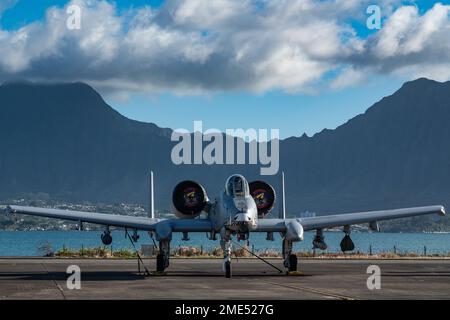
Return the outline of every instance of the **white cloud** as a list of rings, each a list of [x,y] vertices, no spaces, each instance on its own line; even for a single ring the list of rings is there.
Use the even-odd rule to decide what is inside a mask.
[[[159,9],[146,7],[119,13],[112,3],[104,1],[72,0],[68,5],[79,5],[82,10],[82,30],[70,30],[66,28],[66,8],[50,7],[44,21],[32,23],[14,31],[0,30],[0,81],[20,79],[58,81],[85,81],[106,90],[152,92],[168,91],[179,94],[192,94],[229,90],[261,92],[277,89],[292,93],[313,91],[318,82],[328,82],[331,89],[339,89],[359,83],[372,73],[399,74],[406,78],[427,75],[446,80],[450,77],[450,45],[448,41],[450,34],[449,6],[438,4],[421,15],[415,6],[399,6],[399,0],[385,0],[381,2],[384,16],[384,29],[366,39],[360,38],[349,22],[356,17],[364,22],[366,8],[370,1],[331,0],[327,1],[305,0],[169,0]]]
[[[335,90],[338,90],[358,84],[363,80],[367,78],[367,73],[370,73],[366,70],[362,69],[355,70],[354,68],[346,68],[340,72],[336,78],[331,81],[330,87]]]
[[[185,1],[185,0],[178,3],[172,2],[169,10],[173,12],[173,16],[174,22],[178,25],[189,26],[195,29],[199,29],[216,28],[217,26],[221,26],[221,28],[228,28],[233,27],[233,23],[239,23],[238,17],[242,17],[245,15],[251,15],[253,7],[251,2],[247,0],[238,1],[220,0],[211,1],[199,0],[193,0]]]
[[[450,6],[445,6],[438,3],[421,17],[419,14],[418,8],[414,6],[407,6],[399,8],[393,15],[389,17],[385,26],[378,36],[376,48],[376,52],[381,58],[419,53],[429,49],[433,50],[437,46],[441,46],[435,41],[437,36],[443,33],[448,36],[450,26],[448,14],[450,10]],[[432,48],[427,48],[429,44]]]
[[[441,81],[450,79],[450,70],[448,66],[450,62],[450,21],[450,6],[437,3],[432,8],[422,15],[419,12],[418,8],[414,6],[405,6],[398,9],[388,18],[382,30],[378,33],[366,40],[365,57],[358,62],[359,66],[363,68],[369,68],[369,72],[378,72],[388,74],[398,74],[408,79],[419,77],[428,77]]]

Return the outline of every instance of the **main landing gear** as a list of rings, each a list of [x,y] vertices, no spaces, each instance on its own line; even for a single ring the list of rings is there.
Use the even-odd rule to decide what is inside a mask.
[[[287,273],[292,272],[297,272],[298,260],[296,255],[292,253],[293,243],[294,242],[287,240],[289,239],[284,238],[283,240],[282,249],[282,253],[284,261],[284,265]]]
[[[170,248],[170,241],[168,240],[163,240],[159,241],[159,252],[157,256],[156,262],[156,266],[157,272],[164,272],[164,271],[168,266],[169,268]]]

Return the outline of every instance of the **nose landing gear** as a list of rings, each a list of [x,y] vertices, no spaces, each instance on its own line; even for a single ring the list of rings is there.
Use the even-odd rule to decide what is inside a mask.
[[[225,261],[224,264],[224,266],[226,278],[231,278],[231,261]]]
[[[232,273],[231,266],[231,257],[232,251],[231,236],[230,232],[224,229],[221,232],[221,242],[220,240],[221,247],[223,251],[224,256],[223,267],[225,274],[226,278],[231,278]]]

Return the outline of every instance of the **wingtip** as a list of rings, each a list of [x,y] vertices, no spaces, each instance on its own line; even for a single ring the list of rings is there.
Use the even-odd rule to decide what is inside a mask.
[[[445,216],[446,214],[445,207],[443,206],[441,206],[440,211],[440,213],[438,213],[442,216]]]

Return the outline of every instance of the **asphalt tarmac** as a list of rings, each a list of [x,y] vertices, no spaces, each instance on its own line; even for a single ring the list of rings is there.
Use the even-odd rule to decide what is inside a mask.
[[[299,274],[285,275],[256,259],[245,259],[233,260],[233,277],[227,280],[223,274],[220,259],[171,259],[171,264],[165,275],[156,275],[144,276],[139,274],[137,260],[131,260],[16,258],[1,258],[0,263],[0,299],[258,299],[336,299],[340,300],[359,299],[450,299],[450,260],[317,260],[299,260]],[[78,265],[81,271],[81,289],[68,289],[66,268],[71,265]],[[367,285],[367,280],[372,274],[366,271],[370,265],[377,265],[381,273],[380,282],[381,288],[370,290]],[[155,259],[144,259],[149,271],[155,270]],[[282,265],[281,259],[271,259],[270,262],[281,269]],[[372,285],[377,282],[369,281]]]

